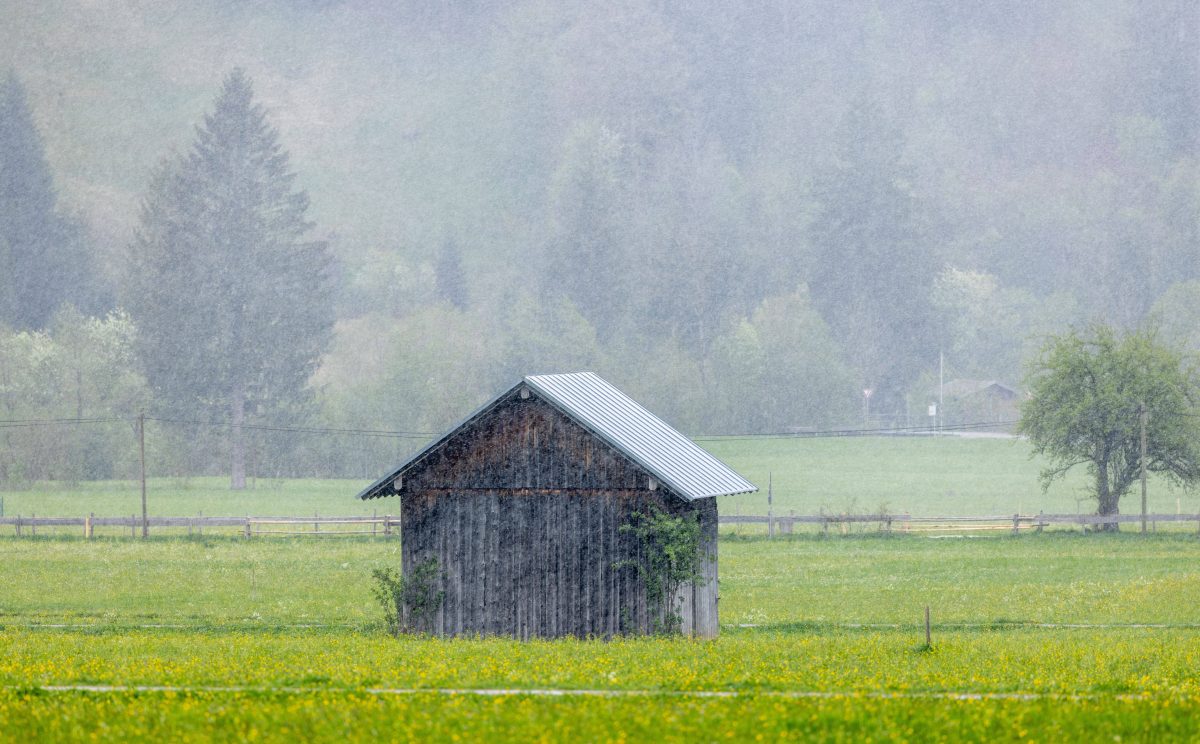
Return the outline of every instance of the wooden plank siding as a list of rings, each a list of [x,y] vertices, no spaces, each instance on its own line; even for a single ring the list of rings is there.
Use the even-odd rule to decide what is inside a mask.
[[[702,580],[681,590],[684,607],[684,632],[711,638],[717,634],[716,499],[687,502],[661,487],[649,490],[649,475],[618,452],[542,400],[514,396],[461,431],[406,473],[401,491],[402,548],[404,573],[431,557],[438,561],[443,602],[439,612],[423,630],[439,635],[508,635],[518,638],[574,636],[607,637],[650,632],[655,626],[637,570],[613,567],[616,562],[637,556],[637,538],[619,530],[637,512],[645,512],[651,504],[675,514],[697,511],[702,529]]]

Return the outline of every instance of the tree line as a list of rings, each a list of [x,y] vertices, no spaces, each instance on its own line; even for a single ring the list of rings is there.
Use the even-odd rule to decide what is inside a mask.
[[[714,3],[628,2],[598,12],[570,4],[523,2],[445,9],[408,28],[406,41],[427,52],[459,42],[478,54],[453,56],[428,85],[427,129],[396,127],[374,158],[404,175],[392,182],[361,166],[359,195],[389,189],[405,226],[394,239],[342,239],[339,224],[317,225],[298,178],[322,169],[292,161],[244,72],[229,74],[183,154],[166,156],[145,188],[137,235],[118,251],[97,251],[81,221],[60,203],[26,93],[14,74],[5,83],[0,133],[0,296],[6,418],[129,415],[142,408],[166,418],[240,424],[256,422],[436,431],[523,374],[593,368],[686,431],[738,433],[921,422],[934,395],[940,358],[948,378],[997,379],[1016,387],[1045,335],[1097,317],[1133,329],[1150,317],[1194,317],[1200,225],[1196,66],[1188,64],[1196,32],[1187,2],[1120,3],[1097,25],[1086,2],[1068,2],[1017,15],[937,3],[845,4],[816,14],[770,1],[753,13],[730,12]],[[287,470],[318,462],[321,472],[366,474],[398,455],[395,442],[340,449],[290,442],[259,454]],[[246,467],[246,439],[179,430],[175,472],[231,470],[237,486]],[[79,353],[90,357],[92,381],[120,377],[123,395],[105,398],[55,376]],[[39,477],[64,477],[86,459],[34,467],[6,429],[5,457]],[[486,69],[495,85],[485,92],[459,89]],[[362,118],[404,117],[390,100]],[[85,470],[100,474],[124,467],[115,455]],[[1023,69],[1019,59],[1070,62]]]

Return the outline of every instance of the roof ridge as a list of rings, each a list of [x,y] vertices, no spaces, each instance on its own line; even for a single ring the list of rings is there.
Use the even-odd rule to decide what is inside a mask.
[[[688,501],[716,496],[753,492],[759,489],[652,412],[592,371],[524,376],[521,381],[493,398],[358,494],[363,499],[394,494],[385,492],[395,478],[445,443],[464,427],[489,411],[524,385],[528,387],[542,399],[647,472],[680,497]]]

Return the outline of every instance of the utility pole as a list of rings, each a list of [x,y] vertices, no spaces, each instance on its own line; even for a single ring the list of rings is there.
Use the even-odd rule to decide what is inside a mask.
[[[941,432],[943,416],[944,406],[943,392],[944,388],[944,355],[942,349],[939,348],[939,376],[938,399],[937,418],[936,422],[939,433]]]
[[[145,419],[144,412],[140,412],[138,418],[139,449],[140,451],[140,475],[141,495],[142,517],[142,538],[148,538],[147,498],[145,468],[145,448],[144,425]]]
[[[1146,534],[1147,528],[1147,426],[1149,414],[1144,401],[1140,407],[1140,468],[1141,490],[1141,532]]]

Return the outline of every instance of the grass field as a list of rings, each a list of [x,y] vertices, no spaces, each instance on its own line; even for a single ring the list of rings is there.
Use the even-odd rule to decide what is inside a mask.
[[[713,642],[667,639],[571,640],[525,643],[502,639],[393,639],[384,635],[370,597],[370,569],[397,563],[396,543],[379,539],[130,539],[0,538],[0,739],[284,740],[309,737],[338,738],[705,741],[770,739],[891,740],[1098,740],[1189,740],[1200,734],[1200,541],[1185,535],[1087,535],[1062,533],[949,540],[904,536],[802,537],[771,541],[729,537],[721,541],[721,637]],[[922,614],[927,603],[933,612],[933,650],[923,650]],[[488,696],[444,690],[502,690]],[[548,696],[537,690],[577,691]]]
[[[776,513],[792,510],[799,514],[886,511],[921,516],[949,516],[1095,512],[1095,503],[1087,496],[1088,478],[1081,467],[1043,494],[1037,475],[1046,462],[1032,458],[1028,442],[1017,439],[947,437],[858,437],[795,439],[735,439],[704,441],[703,446],[760,487],[758,494],[731,498],[722,503],[722,513],[765,513],[768,477],[772,481]],[[1151,510],[1174,514],[1177,504],[1183,511],[1200,512],[1200,493],[1189,493],[1150,481],[1149,503]]]
[[[767,479],[771,480],[776,513],[876,512],[882,507],[893,513],[934,516],[1094,512],[1094,503],[1086,495],[1086,475],[1081,469],[1043,494],[1037,479],[1042,462],[1030,459],[1029,444],[1020,440],[948,437],[848,437],[844,438],[732,439],[706,441],[701,444],[760,487],[760,493],[722,499],[722,514],[765,514]],[[230,492],[226,478],[152,478],[149,485],[150,514],[163,516],[206,515],[212,516],[279,515],[364,515],[393,512],[399,507],[393,498],[365,504],[352,498],[368,481],[354,480],[293,480],[259,479],[254,490]],[[23,490],[1,491],[4,515],[81,516],[90,512],[108,516],[140,514],[140,490],[134,482],[86,482],[75,485],[44,483]],[[1149,509],[1163,513],[1200,512],[1200,493],[1174,489],[1151,480]]]
[[[1200,542],[1189,533],[1097,535],[1065,532],[938,539],[909,535],[796,536],[772,541],[726,533],[720,543],[722,637],[712,642],[657,638],[520,643],[498,638],[443,640],[387,637],[371,597],[370,571],[399,563],[398,542],[383,538],[234,538],[209,531],[205,536],[80,539],[75,528],[21,539],[0,532],[0,742],[95,740],[189,741],[398,740],[663,741],[786,740],[875,741],[1188,741],[1200,736]],[[763,488],[772,478],[776,513],[906,511],[918,516],[1093,511],[1082,472],[1042,494],[1026,444],[1019,441],[947,438],[727,439],[703,444]],[[224,478],[151,479],[148,499],[154,515],[327,515],[395,512],[395,500],[364,504],[352,499],[365,481],[260,480],[250,492],[229,492]],[[136,484],[107,482],[1,492],[5,515],[140,514]],[[1200,512],[1200,497],[1151,482],[1150,510]],[[724,514],[766,512],[765,493],[723,500]],[[934,647],[924,648],[923,610],[930,606]]]

